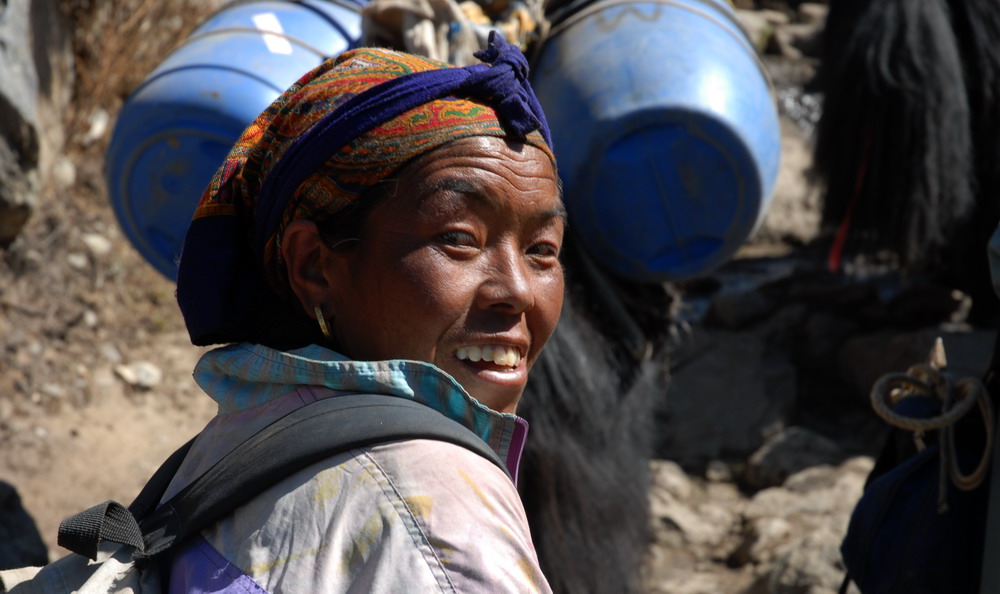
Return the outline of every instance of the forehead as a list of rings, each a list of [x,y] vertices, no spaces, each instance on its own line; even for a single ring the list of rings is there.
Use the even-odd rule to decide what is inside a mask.
[[[558,216],[565,218],[555,167],[544,151],[531,145],[512,143],[499,138],[482,137],[459,140],[434,150],[401,171],[399,178],[399,189],[412,197],[416,207],[433,210],[438,202],[448,202],[449,197],[469,199],[475,204],[494,209],[535,209],[545,211],[555,211]]]

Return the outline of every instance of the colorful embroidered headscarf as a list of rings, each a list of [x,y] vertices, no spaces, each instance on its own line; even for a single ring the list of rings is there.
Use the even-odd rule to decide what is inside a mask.
[[[186,237],[178,269],[177,298],[194,345],[247,341],[281,345],[295,323],[283,298],[285,280],[279,255],[281,234],[289,222],[303,217],[321,224],[363,195],[365,191],[415,157],[455,139],[474,136],[506,137],[532,144],[554,158],[545,117],[529,85],[527,63],[519,49],[491,33],[488,49],[475,54],[486,63],[463,68],[386,49],[360,49],[348,51],[307,73],[276,100],[243,133],[204,192]]]

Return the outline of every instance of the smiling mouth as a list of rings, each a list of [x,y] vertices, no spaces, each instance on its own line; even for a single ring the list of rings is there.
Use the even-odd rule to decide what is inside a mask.
[[[460,360],[474,362],[472,363],[483,362],[492,363],[498,366],[512,369],[517,367],[520,363],[522,358],[520,351],[516,348],[509,347],[501,345],[487,345],[482,347],[478,346],[462,347],[456,351],[456,357]]]

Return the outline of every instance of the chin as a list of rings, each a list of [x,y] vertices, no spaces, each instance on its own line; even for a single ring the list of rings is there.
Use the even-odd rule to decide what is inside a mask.
[[[514,413],[520,398],[520,393],[515,395],[491,393],[490,391],[478,391],[467,390],[479,403],[497,412],[506,413]]]

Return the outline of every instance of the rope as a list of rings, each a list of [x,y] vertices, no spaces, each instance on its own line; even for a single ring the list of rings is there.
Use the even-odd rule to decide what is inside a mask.
[[[949,386],[951,377],[925,365],[914,365],[905,373],[892,373],[884,375],[876,381],[871,393],[872,405],[876,413],[887,422],[899,428],[919,433],[949,426],[967,414],[975,404],[977,400],[967,397],[976,390],[975,384],[984,391],[979,380],[967,379],[962,380],[954,387]],[[913,418],[898,414],[892,408],[906,397],[915,396],[935,396],[942,400],[951,392],[961,390],[955,405],[946,410],[940,415],[928,418]]]
[[[941,429],[942,479],[947,475],[956,487],[968,492],[981,484],[988,470],[994,441],[992,404],[988,392],[982,382],[973,378],[965,378],[955,382],[950,374],[927,364],[921,364],[910,367],[906,373],[889,373],[878,379],[872,389],[871,398],[873,408],[880,417],[893,426],[914,432],[918,444],[922,444],[922,436],[926,431]],[[983,417],[986,431],[986,441],[980,462],[971,474],[963,474],[958,464],[955,447],[954,424],[972,410],[977,404]],[[913,396],[936,397],[942,401],[942,414],[928,418],[915,418],[902,415],[894,411],[893,407],[905,398]],[[939,490],[939,511],[947,511],[947,505],[944,499],[944,484]]]

